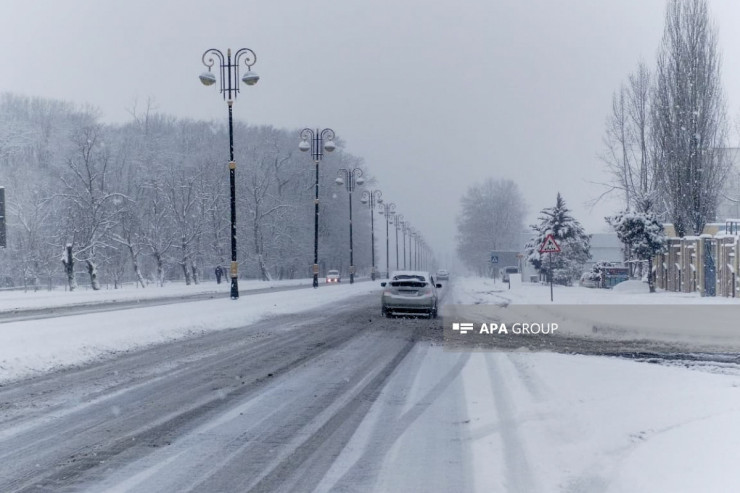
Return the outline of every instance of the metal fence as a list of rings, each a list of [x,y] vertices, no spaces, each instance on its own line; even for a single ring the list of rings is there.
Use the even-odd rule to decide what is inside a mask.
[[[740,235],[722,233],[715,235],[706,234],[698,236],[679,238],[669,238],[666,253],[656,256],[653,271],[657,287],[668,291],[689,293],[698,292],[703,296],[715,296],[736,297],[740,288],[736,274],[739,267]]]

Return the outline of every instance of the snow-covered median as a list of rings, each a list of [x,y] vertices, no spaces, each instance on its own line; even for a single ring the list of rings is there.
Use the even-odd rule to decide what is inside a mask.
[[[318,289],[300,289],[243,296],[235,302],[226,297],[216,299],[99,313],[0,324],[0,381],[5,381],[40,372],[91,361],[105,354],[128,350],[204,332],[244,326],[271,315],[295,313],[331,304],[356,295],[379,291],[379,284],[370,282],[333,286],[322,286]],[[71,301],[73,297],[65,298],[69,293],[56,293],[39,306],[59,306]],[[111,301],[103,292],[97,299],[94,293],[84,293],[74,301],[88,303],[92,300]],[[184,294],[179,286],[168,291],[174,296]],[[156,293],[161,297],[167,287]],[[228,293],[228,286],[223,290]]]

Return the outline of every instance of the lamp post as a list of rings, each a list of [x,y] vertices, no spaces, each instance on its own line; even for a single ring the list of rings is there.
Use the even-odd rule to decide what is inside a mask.
[[[415,263],[418,270],[423,270],[422,257],[423,239],[420,234],[417,234],[416,240],[415,251]]]
[[[395,235],[396,251],[396,270],[399,270],[400,266],[399,261],[399,256],[398,235],[399,229],[402,229],[404,216],[400,214],[396,214],[394,218]]]
[[[386,223],[386,279],[389,279],[389,225],[391,216],[395,216],[395,203],[383,203],[379,205],[379,214],[385,215]],[[397,230],[396,232],[396,240],[397,238]],[[396,244],[397,247],[397,241]]]
[[[409,233],[408,237],[409,243],[409,269],[411,270],[415,270],[414,266],[412,262],[413,242],[416,233],[413,228],[409,228]]]
[[[233,128],[233,118],[232,105],[239,92],[239,64],[242,59],[248,70],[240,80],[250,87],[258,82],[259,76],[250,69],[256,62],[256,55],[251,49],[242,48],[235,52],[232,62],[231,48],[227,50],[226,57],[219,49],[207,49],[202,56],[202,62],[209,69],[199,76],[201,82],[206,86],[214,85],[217,81],[217,77],[211,70],[215,63],[214,58],[218,60],[217,67],[220,71],[220,92],[227,102],[228,108],[229,136],[229,146],[230,158],[229,162],[230,188],[231,238],[231,257],[230,272],[231,282],[230,293],[231,299],[235,300],[239,298],[238,281],[237,247],[236,238],[236,194],[235,177],[236,163],[234,159]]]
[[[342,168],[338,170],[338,177],[335,181],[338,186],[345,185],[349,196],[349,222],[350,244],[350,284],[354,283],[354,273],[355,269],[353,261],[353,240],[352,217],[352,192],[355,190],[356,186],[361,186],[364,182],[362,170],[358,168],[348,169]]]
[[[406,260],[406,232],[410,232],[410,228],[408,224],[408,221],[404,221],[402,222],[403,244],[403,269],[405,270],[407,269]]]
[[[409,245],[409,262],[411,266],[412,270],[417,270],[416,259],[416,251],[418,251],[417,242],[416,244],[417,238],[417,231],[412,231],[410,236]]]
[[[318,257],[319,206],[319,164],[323,156],[323,150],[330,152],[334,151],[336,147],[333,141],[335,134],[333,130],[329,128],[314,131],[309,128],[305,128],[300,133],[301,141],[299,144],[299,150],[306,152],[310,150],[315,164],[315,195],[314,204],[315,208],[314,227],[314,253],[313,276],[313,287],[318,288],[318,276],[319,272]]]
[[[376,203],[380,206],[383,202],[381,190],[364,190],[361,196],[361,203],[366,204],[369,206],[371,217],[371,264],[372,262],[371,271],[371,280],[375,281],[375,258],[374,235],[374,211]]]

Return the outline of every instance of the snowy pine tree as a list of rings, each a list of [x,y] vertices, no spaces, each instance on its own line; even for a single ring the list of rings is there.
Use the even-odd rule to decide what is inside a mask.
[[[546,275],[550,268],[550,260],[546,257],[552,254],[552,266],[555,283],[570,284],[579,277],[583,269],[583,265],[591,258],[590,251],[590,236],[585,233],[581,225],[571,214],[559,192],[558,193],[555,206],[541,210],[538,225],[532,225],[535,235],[526,247],[528,260],[541,275]],[[538,250],[550,233],[561,248],[561,253],[545,254],[540,254]]]
[[[652,260],[654,256],[664,251],[666,244],[663,227],[653,213],[636,212],[624,211],[615,216],[606,218],[607,222],[614,228],[620,241],[627,247],[627,251],[631,252],[631,260],[648,261],[648,280],[650,292],[655,292],[654,281],[652,271]]]

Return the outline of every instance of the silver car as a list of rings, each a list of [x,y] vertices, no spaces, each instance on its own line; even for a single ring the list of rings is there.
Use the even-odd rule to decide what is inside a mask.
[[[441,288],[442,284],[436,284],[431,274],[424,271],[396,271],[391,274],[390,280],[382,283],[383,291],[381,301],[381,308],[383,316],[388,317],[395,315],[415,315],[424,314],[432,318],[437,318],[438,301],[437,288]]]
[[[329,270],[327,273],[326,278],[326,282],[327,284],[332,283],[337,283],[341,282],[341,276],[339,271],[337,270]]]

